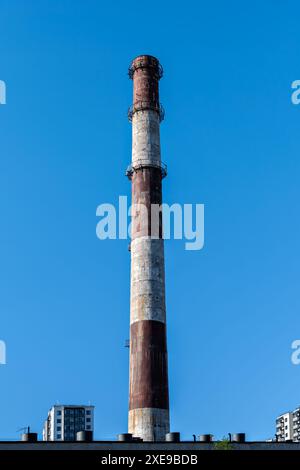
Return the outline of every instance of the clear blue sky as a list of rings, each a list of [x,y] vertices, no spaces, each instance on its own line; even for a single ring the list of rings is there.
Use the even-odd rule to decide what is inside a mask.
[[[205,248],[199,252],[185,251],[183,241],[166,241],[166,269],[170,389],[172,430],[181,431],[184,438],[209,431],[219,438],[228,432],[246,432],[252,440],[273,436],[275,415],[299,404],[300,366],[292,366],[290,343],[300,337],[300,247],[299,201],[300,197],[300,107],[291,105],[291,82],[300,78],[300,56],[299,1],[253,1],[177,2],[42,0],[1,0],[0,79],[7,83],[7,106],[0,106],[0,207],[1,219],[0,242],[0,339],[6,340],[8,364],[0,367],[0,438],[18,438],[17,429],[28,424],[40,432],[49,407],[55,403],[91,403],[96,405],[96,438],[112,438],[127,428],[128,374],[128,350],[123,347],[129,328],[129,276],[130,258],[126,241],[99,241],[95,234],[97,205],[105,202],[116,203],[119,195],[130,195],[130,184],[123,174],[131,156],[131,127],[125,114],[131,101],[132,85],[126,74],[130,59],[143,52],[159,57],[166,73],[161,83],[161,100],[167,112],[162,128],[162,156],[170,171],[163,185],[165,203],[205,203]]]

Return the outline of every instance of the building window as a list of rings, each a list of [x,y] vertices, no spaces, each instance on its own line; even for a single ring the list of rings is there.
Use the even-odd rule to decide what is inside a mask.
[[[61,423],[61,419],[59,417],[57,420],[57,423]]]
[[[91,430],[91,425],[87,425],[86,428],[86,430]]]
[[[87,417],[89,418],[86,418],[87,423],[88,422],[91,422],[91,418]]]
[[[91,410],[86,410],[86,415],[91,415]]]
[[[61,434],[59,434],[61,433],[57,434],[57,439],[61,439]]]
[[[61,416],[61,410],[58,410],[57,413],[58,416]]]
[[[61,432],[61,427],[59,425],[57,428],[58,433],[59,432]]]

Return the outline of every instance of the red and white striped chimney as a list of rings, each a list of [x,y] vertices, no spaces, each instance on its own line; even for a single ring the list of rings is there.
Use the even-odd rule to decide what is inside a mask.
[[[129,112],[129,117],[132,122],[132,163],[127,172],[132,184],[132,201],[131,268],[130,325],[130,376],[128,432],[147,441],[165,441],[165,434],[169,432],[169,405],[166,326],[164,252],[164,242],[162,236],[162,218],[159,219],[159,235],[151,238],[151,204],[162,204],[162,179],[166,174],[166,170],[161,161],[160,146],[160,123],[163,118],[163,110],[159,101],[159,81],[162,76],[162,68],[157,58],[146,55],[142,55],[133,60],[129,69],[129,75],[133,80],[133,104]],[[147,208],[147,214],[141,209],[141,205]]]

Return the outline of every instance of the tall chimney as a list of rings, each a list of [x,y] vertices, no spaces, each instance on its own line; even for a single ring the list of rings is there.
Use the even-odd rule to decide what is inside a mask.
[[[153,204],[162,205],[162,180],[166,173],[166,167],[161,163],[160,146],[160,123],[163,118],[163,110],[159,101],[159,81],[162,76],[162,68],[157,58],[146,55],[141,55],[132,61],[128,74],[133,81],[133,104],[129,111],[129,118],[132,122],[132,163],[126,172],[132,183],[132,200],[131,267],[130,330],[130,375],[128,432],[147,441],[165,441],[165,434],[169,432],[169,408],[165,295],[164,246],[162,235],[162,216],[159,217],[159,229],[155,237],[151,236],[154,220],[151,224],[151,208]],[[142,209],[147,207],[147,213]]]

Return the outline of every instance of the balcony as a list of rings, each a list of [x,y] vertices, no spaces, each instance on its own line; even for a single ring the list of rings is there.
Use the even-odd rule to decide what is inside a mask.
[[[139,111],[147,110],[151,110],[156,111],[159,115],[160,123],[164,120],[165,116],[165,112],[163,107],[162,104],[158,104],[144,101],[139,101],[130,106],[127,113],[129,121],[131,122],[134,114]]]
[[[130,180],[134,172],[141,169],[146,168],[156,168],[160,169],[162,178],[166,177],[167,175],[167,165],[162,162],[156,161],[158,162],[151,162],[148,160],[139,160],[136,162],[128,166],[126,171],[126,175]]]

